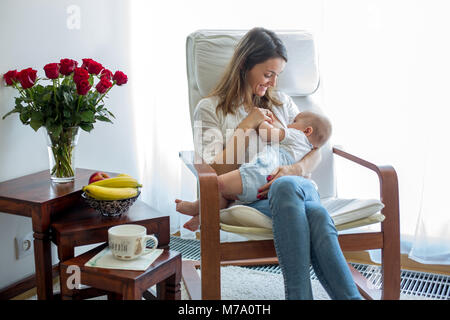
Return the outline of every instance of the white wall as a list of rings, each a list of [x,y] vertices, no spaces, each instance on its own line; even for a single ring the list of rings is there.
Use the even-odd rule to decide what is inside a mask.
[[[38,70],[38,76],[44,76],[43,65],[52,62],[57,62],[62,58],[71,58],[81,62],[81,58],[91,58],[100,62],[113,71],[121,70],[129,75],[128,85],[113,88],[110,92],[107,106],[116,117],[113,125],[105,123],[97,123],[94,130],[89,133],[82,131],[76,156],[77,167],[117,172],[124,172],[137,176],[135,141],[130,89],[133,83],[133,77],[130,73],[129,49],[128,2],[116,0],[77,1],[55,0],[2,0],[0,4],[0,75],[10,70],[31,67]],[[48,169],[48,157],[43,134],[41,130],[37,133],[28,126],[23,126],[16,114],[0,121],[0,182],[35,172]],[[31,219],[0,213],[0,289],[34,272],[34,261],[32,255],[16,261],[14,247],[14,238],[31,232]],[[13,108],[13,99],[17,94],[15,90],[5,87],[2,82],[0,86],[0,117]],[[66,10],[74,3],[80,10],[80,28],[70,29],[67,25],[73,15]]]
[[[322,1],[312,0],[279,0],[275,2],[270,0],[230,0],[226,1],[214,0],[170,0],[162,1],[132,0],[130,5],[132,17],[131,22],[131,30],[132,66],[136,83],[133,94],[134,104],[137,116],[136,129],[139,134],[138,158],[144,179],[144,187],[140,197],[159,210],[170,215],[171,231],[184,224],[189,217],[176,212],[174,198],[189,200],[196,200],[196,183],[192,176],[181,163],[178,157],[179,150],[193,150],[192,135],[189,111],[186,69],[186,36],[199,29],[248,29],[259,26],[275,30],[288,29],[306,29],[319,36],[322,26]],[[180,228],[183,237],[195,237],[188,229]],[[170,119],[170,121],[158,121],[154,119]],[[150,87],[153,94],[147,94]]]

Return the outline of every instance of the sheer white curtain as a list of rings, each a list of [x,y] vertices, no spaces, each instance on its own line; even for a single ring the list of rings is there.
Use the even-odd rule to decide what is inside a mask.
[[[324,26],[321,51],[322,72],[326,108],[334,123],[334,141],[342,143],[348,149],[380,164],[393,164],[399,177],[402,253],[408,253],[410,258],[423,263],[450,264],[450,215],[446,200],[447,186],[450,176],[447,166],[450,162],[448,146],[450,135],[446,129],[449,117],[448,76],[450,71],[448,30],[450,26],[448,21],[449,3],[445,1],[418,1],[342,0],[324,2]],[[339,160],[338,164],[339,180],[338,189],[341,196],[372,196],[378,192],[376,183],[363,183],[370,173],[360,172]]]
[[[349,0],[267,1],[210,1],[206,0],[176,1],[135,1],[130,1],[131,27],[130,46],[132,53],[133,96],[136,113],[141,178],[144,182],[143,199],[171,216],[171,232],[177,230],[185,218],[176,213],[173,201],[177,196],[191,201],[196,198],[196,182],[178,160],[178,151],[192,149],[192,135],[189,118],[185,58],[185,42],[187,34],[198,29],[247,29],[258,26],[274,29],[307,29],[314,33],[318,42],[321,76],[325,104],[323,108],[334,122],[333,142],[341,144],[348,150],[380,164],[392,164],[398,172],[400,193],[402,252],[409,253],[411,258],[424,263],[450,264],[450,218],[446,204],[446,185],[450,177],[446,164],[450,163],[448,145],[449,135],[445,128],[449,118],[448,77],[450,73],[450,48],[447,32],[450,28],[447,15],[449,6],[445,0]],[[372,174],[338,159],[338,190],[341,197],[378,197],[377,177]],[[192,235],[182,228],[182,232],[187,236]]]

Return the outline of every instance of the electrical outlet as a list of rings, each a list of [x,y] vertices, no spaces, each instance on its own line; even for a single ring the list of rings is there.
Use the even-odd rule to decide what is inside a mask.
[[[16,259],[21,259],[25,257],[34,253],[34,243],[33,232],[31,232],[21,237],[16,237],[15,239]]]

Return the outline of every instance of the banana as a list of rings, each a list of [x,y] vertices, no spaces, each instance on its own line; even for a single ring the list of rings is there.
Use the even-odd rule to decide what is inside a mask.
[[[125,176],[128,177],[132,177],[130,175],[123,173],[119,174],[118,173],[117,177]]]
[[[115,188],[125,188],[129,187],[134,188],[142,187],[142,184],[138,184],[140,183],[135,179],[129,176],[118,176],[116,177],[110,178],[102,180],[97,181],[90,184],[89,185],[106,187]]]
[[[84,191],[91,197],[98,200],[119,200],[131,198],[138,194],[138,189],[136,188],[128,187],[114,188],[94,185],[90,184],[90,185],[83,187],[83,192]]]

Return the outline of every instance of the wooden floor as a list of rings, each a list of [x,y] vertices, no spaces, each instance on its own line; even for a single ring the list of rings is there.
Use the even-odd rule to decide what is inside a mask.
[[[12,300],[26,300],[31,298],[32,297],[37,295],[36,287],[35,287],[31,289],[27,291],[26,291],[19,295],[11,299]],[[59,276],[53,278],[53,285],[54,285],[59,283]]]

